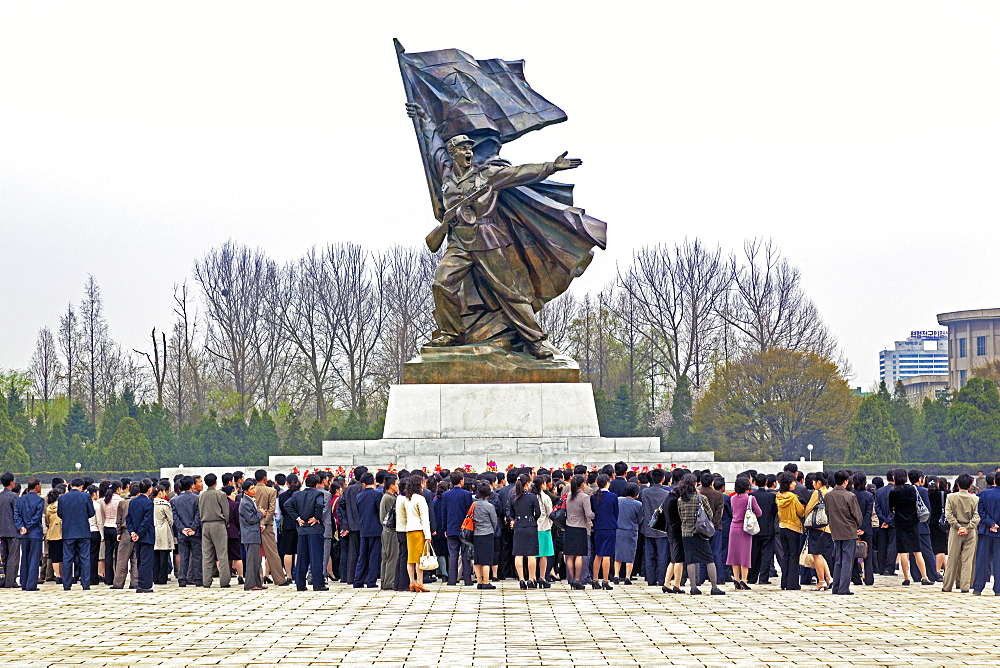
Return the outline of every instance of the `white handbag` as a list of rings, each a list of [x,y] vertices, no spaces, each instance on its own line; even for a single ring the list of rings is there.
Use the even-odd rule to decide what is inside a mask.
[[[753,497],[748,494],[747,506],[744,518],[743,526],[743,530],[751,536],[758,534],[760,531],[760,527],[757,516],[753,513]]]
[[[435,571],[439,566],[438,558],[431,543],[427,542],[425,544],[423,553],[418,562],[418,567],[423,571]]]

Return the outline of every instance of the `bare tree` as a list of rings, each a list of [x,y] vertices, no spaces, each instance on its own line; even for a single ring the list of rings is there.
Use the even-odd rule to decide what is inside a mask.
[[[146,358],[151,370],[156,387],[157,397],[157,403],[163,406],[163,391],[168,367],[166,334],[161,331],[162,346],[158,343],[155,326],[151,333],[151,338],[153,350],[152,356],[147,352],[136,350],[134,352]]]
[[[732,290],[721,314],[730,326],[739,332],[747,349],[761,352],[774,348],[815,352],[829,359],[837,355],[837,343],[824,324],[815,305],[802,290],[800,271],[791,265],[772,242],[756,239],[745,242],[743,258],[731,257]]]
[[[430,338],[434,329],[432,283],[439,256],[422,247],[393,246],[382,257],[386,273],[384,281],[385,299],[385,323],[382,339],[381,354],[384,370],[382,374],[386,385],[402,382],[404,364],[417,355],[419,346]]]
[[[633,313],[657,360],[667,373],[668,381],[671,387],[681,375],[687,374],[697,388],[704,382],[703,369],[707,364],[712,352],[713,337],[720,327],[719,306],[728,288],[729,271],[722,259],[720,249],[708,250],[698,239],[672,247],[661,245],[644,247],[635,254],[633,264],[625,271],[619,271],[618,285],[629,296],[622,308]]]
[[[169,341],[170,355],[172,362],[166,381],[166,387],[171,396],[170,401],[178,429],[190,415],[200,415],[204,407],[205,395],[201,349],[196,342],[198,335],[198,315],[190,308],[187,282],[174,286],[175,319]],[[186,409],[190,405],[195,407],[191,410]]]
[[[60,323],[58,334],[59,346],[65,360],[66,384],[67,397],[70,405],[73,403],[74,373],[79,362],[79,340],[80,336],[78,319],[72,304],[68,304],[66,313],[60,317]]]
[[[558,350],[565,351],[570,344],[570,330],[573,322],[577,315],[579,305],[574,295],[567,291],[555,299],[547,303],[538,314],[538,321],[544,331],[548,334],[548,342]]]
[[[104,309],[101,291],[93,275],[88,275],[84,296],[80,306],[83,345],[81,358],[82,366],[86,376],[88,408],[92,423],[97,424],[98,397],[100,390],[102,359],[108,356],[107,324],[104,315]]]
[[[55,338],[47,326],[39,330],[34,353],[32,358],[30,371],[35,391],[42,400],[43,418],[44,423],[48,425],[48,412],[51,401],[54,397],[62,367],[58,354]]]
[[[336,325],[334,336],[336,344],[336,359],[332,369],[340,384],[347,407],[356,411],[362,399],[367,397],[375,367],[375,355],[386,320],[385,284],[386,258],[376,256],[370,257],[368,252],[353,244],[329,245],[324,251],[324,258],[329,267],[333,300],[333,314]]]
[[[264,310],[267,306],[266,288],[269,277],[276,270],[273,262],[261,252],[229,241],[220,247],[211,251],[195,263],[195,278],[202,287],[209,324],[206,341],[206,350],[222,365],[222,371],[231,382],[237,397],[238,409],[243,412],[258,399],[261,382],[259,365],[262,357],[259,348],[262,338],[258,330],[265,321]]]

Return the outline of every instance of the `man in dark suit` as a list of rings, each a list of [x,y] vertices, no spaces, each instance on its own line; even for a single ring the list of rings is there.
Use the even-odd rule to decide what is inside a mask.
[[[921,552],[926,566],[927,578],[932,582],[941,582],[943,578],[935,567],[936,560],[932,547],[930,538],[929,517],[927,521],[919,522],[918,529]],[[929,494],[924,484],[925,480],[923,472],[915,469],[908,472],[908,478],[915,487],[918,494],[923,503],[925,508],[930,509],[930,503]],[[911,554],[911,572],[915,572],[916,562]]]
[[[460,471],[453,471],[450,475],[450,481],[453,486],[440,497],[444,508],[445,532],[448,545],[448,584],[452,586],[456,585],[461,576],[466,586],[471,586],[473,582],[472,566],[468,550],[464,548],[460,538],[461,526],[473,501],[473,495],[463,488],[464,482],[464,474]],[[462,571],[458,570],[460,562]]]
[[[360,544],[360,520],[356,503],[357,497],[364,488],[359,481],[362,476],[368,472],[368,468],[358,465],[355,469],[351,483],[343,493],[339,505],[342,511],[341,524],[341,535],[346,545],[341,545],[341,574],[342,582],[346,584],[353,584],[357,566]]]
[[[875,511],[880,524],[879,529],[880,540],[878,547],[878,563],[881,575],[895,575],[897,557],[894,524],[894,517],[889,505],[889,495],[893,488],[893,471],[888,471],[886,478],[886,484],[875,492]]]
[[[776,480],[774,475],[768,476],[762,473],[758,473],[755,478],[756,490],[752,494],[762,512],[758,520],[760,532],[752,537],[751,566],[748,572],[748,583],[765,584],[770,584],[769,578],[774,559],[775,547],[775,534],[777,523]]]
[[[644,547],[644,576],[648,586],[664,587],[667,567],[669,564],[669,545],[667,532],[651,528],[649,524],[656,510],[663,506],[669,493],[663,483],[665,479],[665,472],[658,468],[650,472],[651,485],[640,490],[639,496],[642,512],[640,531],[643,537]]]
[[[201,555],[201,523],[198,505],[198,496],[192,489],[195,480],[190,476],[184,476],[179,483],[181,493],[170,501],[171,505],[179,555],[179,569],[177,575],[178,585],[183,588],[189,584],[202,586]]]
[[[26,493],[17,499],[14,509],[14,522],[21,539],[21,554],[20,577],[22,590],[29,591],[37,591],[43,539],[42,520],[45,504],[40,495],[41,483],[39,479],[33,478],[28,481]]]
[[[980,519],[978,526],[978,540],[975,559],[974,576],[972,588],[975,595],[981,595],[988,579],[992,575],[994,593],[1000,597],[1000,489],[997,485],[996,474],[988,473],[985,477],[986,489],[979,493],[978,511]]]
[[[142,481],[139,488],[140,494],[130,500],[126,521],[126,529],[133,544],[137,557],[138,579],[136,592],[141,593],[151,593],[153,582],[153,556],[155,540],[155,529],[153,517],[153,503],[148,495],[152,485],[147,481]]]
[[[299,561],[294,574],[297,591],[306,591],[306,575],[311,569],[313,588],[317,591],[329,591],[324,579],[323,552],[323,529],[322,520],[324,511],[322,493],[316,488],[319,483],[319,476],[310,473],[305,479],[306,488],[295,492],[285,504],[285,509],[291,518],[297,525],[297,557]]]
[[[16,588],[20,561],[20,536],[14,521],[14,507],[18,496],[13,490],[16,478],[8,472],[0,476],[0,484],[4,488],[0,492],[0,561],[3,565],[5,577],[4,588]]]
[[[76,478],[71,481],[71,490],[57,498],[57,514],[62,522],[63,558],[62,576],[64,590],[70,590],[74,580],[78,578],[84,590],[90,590],[90,527],[89,518],[96,514],[91,496],[83,491],[85,484],[84,479]]]
[[[375,588],[380,569],[381,559],[381,540],[382,528],[379,510],[382,494],[376,487],[374,476],[370,473],[365,473],[360,481],[364,488],[358,494],[356,500],[359,518],[360,549],[353,584],[353,588],[361,588],[367,585],[370,588]]]
[[[857,497],[846,489],[850,475],[842,469],[834,474],[834,488],[824,496],[828,519],[828,524],[834,544],[834,562],[832,576],[832,593],[836,595],[851,595],[850,586],[857,538],[863,533],[861,529],[863,520]]]
[[[628,465],[622,461],[618,461],[614,466],[614,476],[609,485],[608,490],[620,498],[625,496],[624,491],[628,481],[625,476],[628,470]]]
[[[243,497],[240,502],[238,511],[241,541],[246,555],[246,559],[244,567],[245,577],[245,584],[244,589],[248,591],[257,591],[266,589],[263,583],[261,567],[262,533],[272,528],[262,526],[261,522],[266,514],[256,506],[256,496],[258,492],[256,481],[245,480],[242,486]]]

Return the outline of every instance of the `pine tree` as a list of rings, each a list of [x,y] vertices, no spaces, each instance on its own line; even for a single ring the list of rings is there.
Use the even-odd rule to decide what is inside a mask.
[[[156,403],[152,404],[144,404],[138,408],[137,419],[150,445],[151,450],[158,466],[176,466],[180,463],[186,463],[178,458],[177,443],[175,433],[171,426],[169,417],[161,404]]]
[[[262,464],[267,462],[270,455],[279,453],[279,439],[273,419],[267,411],[260,413],[255,407],[251,413],[246,439],[246,463],[255,464]]]
[[[995,383],[991,380],[972,377],[956,396],[947,416],[946,425],[953,458],[958,461],[979,462],[995,460],[1000,453],[1000,394]]]
[[[670,411],[672,421],[664,441],[665,451],[672,452],[689,452],[695,450],[695,442],[692,432],[692,411],[693,405],[689,379],[686,374],[682,374],[677,381],[672,400]]]
[[[71,406],[63,427],[63,431],[68,444],[74,434],[79,434],[84,442],[92,441],[96,436],[96,428],[87,416],[85,408],[80,402],[74,402]]]
[[[189,466],[217,466],[222,464],[216,462],[213,457],[223,436],[214,409],[200,419],[190,440],[190,449],[192,453],[191,462],[184,462]]]
[[[30,469],[30,461],[23,445],[24,432],[17,428],[10,418],[8,411],[8,399],[0,394],[0,472],[28,473]]]
[[[919,414],[909,403],[906,397],[904,388],[901,381],[897,381],[894,391],[888,406],[889,410],[890,420],[898,435],[901,449],[901,456],[903,461],[920,461]]]
[[[284,428],[285,436],[281,446],[281,453],[284,455],[305,455],[309,446],[307,437],[297,416],[292,412],[286,419]],[[363,438],[363,436],[349,436],[343,435],[345,428],[341,428],[342,438],[348,439],[355,438]],[[364,434],[363,429],[360,433]]]
[[[155,469],[156,463],[149,442],[137,420],[130,417],[124,417],[120,421],[109,446],[104,454],[104,463],[108,470],[117,471],[151,471]]]
[[[900,461],[901,449],[898,435],[890,420],[889,409],[881,394],[874,394],[864,398],[848,430],[847,464],[856,464],[892,462]]]
[[[106,450],[110,445],[112,439],[117,430],[121,420],[126,417],[132,417],[129,413],[129,406],[122,398],[112,394],[105,405],[102,414],[100,426],[97,441],[98,450],[102,452]]]
[[[322,453],[322,443],[325,438],[325,431],[321,422],[317,418],[313,423],[310,429],[308,438],[310,447],[310,454],[318,455]]]

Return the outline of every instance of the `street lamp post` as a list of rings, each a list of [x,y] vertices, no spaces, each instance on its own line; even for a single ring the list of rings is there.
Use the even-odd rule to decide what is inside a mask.
[[[807,449],[809,452],[809,460],[811,463],[812,459],[812,452],[814,447],[812,443],[807,445]]]

